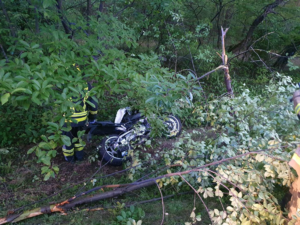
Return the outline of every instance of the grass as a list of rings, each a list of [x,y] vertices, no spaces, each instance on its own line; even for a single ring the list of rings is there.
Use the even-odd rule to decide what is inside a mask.
[[[8,210],[15,209],[19,207],[26,206],[25,210],[29,210],[55,202],[59,202],[74,196],[79,190],[84,191],[92,188],[93,184],[86,180],[99,168],[98,162],[89,163],[86,161],[73,165],[64,162],[60,153],[56,158],[54,163],[60,166],[60,171],[56,178],[48,181],[44,183],[40,170],[41,165],[35,163],[35,158],[30,155],[28,156],[25,149],[18,151],[10,152],[10,160],[15,154],[15,159],[10,166],[9,171],[1,174],[2,194],[0,191],[0,217],[5,217]],[[160,193],[155,185],[122,196],[91,204],[77,207],[71,211],[65,216],[57,213],[35,217],[19,222],[19,224],[120,224],[116,219],[119,213],[117,209],[112,210],[106,209],[102,211],[88,212],[81,210],[90,207],[113,207],[118,205],[118,202],[130,204],[140,201],[156,198],[160,198]],[[172,197],[164,200],[165,212],[164,224],[183,224],[188,221],[191,221],[189,217],[194,207],[194,194],[186,194]],[[145,212],[145,217],[135,219],[142,219],[143,224],[161,224],[163,210],[161,201],[159,200],[154,202],[137,205]],[[103,179],[97,179],[97,186],[103,184],[126,183],[132,182],[125,176],[121,175],[118,175]],[[203,218],[201,224],[206,224],[205,221],[209,222],[207,213],[200,200],[196,196],[196,214],[200,213]],[[124,169],[121,167],[111,167],[107,166],[103,168],[98,176],[102,176]],[[163,189],[163,196],[174,194],[174,189],[170,187]],[[219,204],[211,200],[207,203],[209,208],[218,208]],[[167,140],[163,143],[165,151],[166,146],[171,146],[171,140]],[[28,205],[43,198],[48,199],[38,204]],[[53,197],[48,196],[63,189],[63,192]],[[158,148],[158,142],[154,142],[152,147]],[[87,154],[93,154],[93,150],[89,149]],[[79,181],[79,185],[71,186]],[[186,190],[191,191],[187,186]],[[129,210],[127,207],[122,210]],[[86,185],[82,185],[85,180]]]
[[[116,218],[118,213],[114,213],[110,210],[106,209],[102,211],[89,212],[81,211],[79,209],[75,209],[69,212],[68,215],[53,214],[49,215],[42,215],[38,217],[32,218],[19,223],[23,225],[28,224],[70,224],[77,225],[82,224],[99,225],[103,225],[120,224]],[[193,193],[188,195],[183,195],[168,199],[164,200],[165,211],[164,220],[164,224],[169,225],[179,225],[192,221],[189,217],[194,207],[194,197]],[[161,201],[152,202],[144,204],[136,205],[136,208],[139,207],[146,213],[144,218],[136,218],[136,222],[137,220],[142,219],[143,224],[148,225],[152,225],[161,224],[162,218],[162,205]],[[205,209],[197,196],[195,203],[196,210],[196,214],[202,214],[202,220],[200,224],[210,224],[210,222]],[[217,202],[211,201],[207,204],[209,208],[219,208],[220,204]],[[122,198],[122,202],[129,202],[137,199],[129,196]],[[129,210],[129,208],[125,208],[122,210]]]

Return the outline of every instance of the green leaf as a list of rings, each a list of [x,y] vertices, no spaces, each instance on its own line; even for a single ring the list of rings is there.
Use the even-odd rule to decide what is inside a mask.
[[[38,105],[41,105],[41,101],[34,96],[30,99],[32,99],[32,101]]]
[[[88,101],[87,102],[91,107],[95,107],[95,106],[92,102]]]
[[[11,93],[12,94],[18,92],[24,92],[28,89],[22,88],[18,88],[14,89]]]
[[[40,142],[38,146],[39,146],[39,148],[43,149],[47,149],[47,150],[51,149],[50,145],[48,143],[44,142]]]
[[[39,47],[39,44],[36,44],[31,47],[34,49]]]
[[[79,91],[73,87],[69,86],[69,90],[70,88],[73,92],[78,93],[79,93]]]
[[[130,211],[133,212],[134,212],[134,206],[132,204],[130,207]]]
[[[26,57],[28,53],[26,52],[25,52],[21,54],[21,58],[22,58]]]
[[[48,156],[46,156],[41,159],[42,163],[44,163],[46,165],[50,166],[51,164],[50,159],[52,159]]]
[[[19,42],[27,47],[31,48],[30,47],[30,45],[26,42],[22,40],[19,40]]]
[[[36,84],[40,90],[41,86],[40,83],[36,80],[32,80],[32,82]]]
[[[121,216],[117,216],[117,220],[119,221],[123,221],[123,217]]]
[[[51,176],[51,172],[49,172],[45,175],[44,180],[45,181],[49,180],[50,176]]]
[[[50,0],[43,0],[43,8],[45,9],[52,5],[52,1]]]
[[[49,167],[47,166],[43,166],[41,169],[41,174],[43,174],[49,171]]]
[[[41,139],[45,141],[46,143],[48,141],[46,136],[45,135],[41,135]]]
[[[57,174],[59,171],[59,167],[55,166],[52,167],[52,168],[55,173]]]
[[[95,65],[98,70],[99,70],[99,66],[97,62],[94,60],[92,60],[92,63]]]
[[[7,93],[1,96],[1,102],[3,106],[8,100],[10,96],[10,93]]]
[[[69,146],[71,145],[71,142],[69,137],[65,135],[63,135],[62,134],[61,139],[64,144],[64,145]]]
[[[34,150],[35,152],[35,149],[38,147],[35,146],[31,148],[27,151],[27,154],[31,154]]]
[[[125,218],[126,218],[126,214],[125,211],[122,210],[121,213],[122,217]]]
[[[57,152],[56,150],[52,150],[48,152],[47,155],[48,156],[52,158],[54,158],[56,156]]]
[[[148,98],[145,102],[145,103],[149,103],[149,102],[154,100],[155,98],[156,97],[152,97]]]
[[[59,125],[62,127],[64,125],[65,121],[65,117],[62,117],[59,122]]]
[[[59,127],[58,124],[51,122],[47,122],[47,124],[51,126],[56,128],[58,131]]]

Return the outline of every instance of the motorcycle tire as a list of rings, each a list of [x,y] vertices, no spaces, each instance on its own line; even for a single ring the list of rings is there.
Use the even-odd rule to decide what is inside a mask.
[[[112,147],[111,147],[114,142],[117,141],[118,137],[117,135],[113,135],[106,137],[102,140],[100,145],[97,148],[98,154],[102,157],[105,162],[108,162],[109,165],[117,166],[121,166],[123,162],[127,161],[131,159],[131,157],[127,156],[121,156],[120,152],[113,150]],[[124,146],[121,147],[124,148],[127,153],[130,149],[130,145],[128,144]]]
[[[178,137],[180,134],[182,130],[182,125],[180,119],[177,117],[172,115],[168,115],[170,116],[167,116],[167,120],[165,121],[164,122],[165,125],[166,123],[167,129],[165,134],[167,138],[171,138]]]

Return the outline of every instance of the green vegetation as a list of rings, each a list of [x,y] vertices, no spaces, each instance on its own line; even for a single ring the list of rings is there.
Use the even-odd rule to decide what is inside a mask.
[[[82,206],[70,213],[68,218],[60,215],[44,215],[38,218],[29,219],[29,223],[114,224],[160,224],[163,212],[165,224],[210,224],[283,224],[288,216],[282,213],[278,203],[284,194],[280,190],[286,190],[295,177],[287,164],[300,140],[299,123],[288,100],[297,88],[295,82],[300,82],[299,69],[299,50],[300,44],[299,21],[299,1],[267,0],[256,1],[232,0],[208,0],[202,1],[162,0],[76,1],[48,0],[0,0],[0,9],[3,13],[0,23],[0,180],[1,217],[5,216],[7,210],[23,206],[62,190],[63,192],[48,199],[44,203],[63,201],[85,190],[101,185],[130,183],[140,179],[154,178],[161,175],[199,169],[186,174],[157,179],[158,188],[152,186],[118,198]],[[181,118],[185,131],[177,140],[165,140],[160,138],[159,123],[151,121],[153,139],[132,152],[133,160],[123,166],[128,172],[105,178],[100,177],[114,173],[114,169],[100,163],[96,157],[95,146],[101,140],[97,139],[87,147],[88,157],[82,164],[69,165],[63,162],[61,146],[71,142],[62,132],[70,130],[70,125],[65,123],[65,119],[70,119],[72,107],[82,108],[68,100],[73,96],[79,96],[87,82],[92,82],[94,87],[90,94],[99,104],[98,120],[112,120],[118,108],[129,106],[139,110],[151,120],[151,115],[169,112]],[[199,80],[198,78],[222,64],[220,56],[222,47],[221,26],[230,28],[224,40],[234,97],[227,96],[223,71],[217,71]],[[161,197],[159,189],[163,196],[176,195],[164,201],[165,207],[164,211],[160,201],[136,205],[132,203]],[[88,207],[100,207],[104,206],[105,210],[93,212],[80,211]],[[178,194],[192,190],[191,185],[198,194]],[[40,207],[39,202],[25,209]],[[98,162],[102,165],[101,170],[92,177],[99,167]],[[96,220],[99,215],[101,222]]]

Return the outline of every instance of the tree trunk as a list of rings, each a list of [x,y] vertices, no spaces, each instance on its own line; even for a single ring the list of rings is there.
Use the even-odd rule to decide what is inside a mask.
[[[39,26],[38,15],[38,11],[36,6],[34,5],[32,5],[31,0],[27,0],[27,1],[29,5],[34,7],[34,11],[35,21],[35,32],[38,33],[39,33]]]
[[[228,58],[226,54],[225,47],[225,37],[227,32],[229,28],[226,28],[224,31],[223,27],[221,27],[222,37],[222,60],[224,68],[224,81],[226,86],[227,92],[231,97],[234,97],[233,90],[231,86],[231,78],[229,74],[228,62]]]
[[[100,13],[104,12],[104,9],[105,1],[101,0],[100,3],[99,8],[99,12],[102,12]]]
[[[10,30],[12,37],[16,37],[16,34],[13,26],[8,15],[5,7],[3,3],[2,4],[2,0],[0,0],[0,5],[3,11],[3,15],[4,14],[9,25]]]
[[[254,31],[258,26],[261,22],[263,22],[267,15],[274,12],[273,10],[282,3],[285,1],[283,0],[274,0],[276,1],[264,7],[264,11],[253,21],[247,33],[245,38],[239,43],[230,49],[229,51],[237,54],[244,51],[248,49],[251,41],[252,41],[252,38]]]
[[[86,20],[89,21],[89,18],[91,14],[91,0],[87,0],[87,4],[86,15],[87,16]]]
[[[66,20],[64,18],[62,12],[62,0],[57,0],[57,4],[56,5],[59,15],[59,17],[64,28],[66,34],[70,34],[69,38],[72,38],[71,34],[71,30],[68,25]]]

